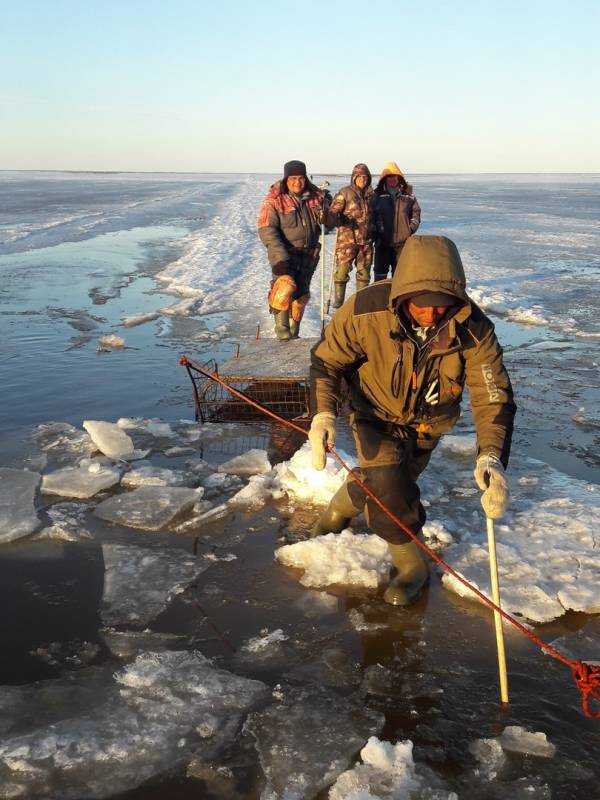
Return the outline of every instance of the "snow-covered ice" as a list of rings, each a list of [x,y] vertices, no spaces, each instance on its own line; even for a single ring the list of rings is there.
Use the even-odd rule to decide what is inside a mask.
[[[117,349],[121,349],[125,347],[125,342],[124,338],[114,334],[104,335],[99,338],[99,344],[100,348]]]
[[[147,624],[161,612],[177,594],[181,592],[210,565],[182,551],[172,549],[166,550],[144,548],[133,545],[104,544],[102,548],[105,568],[104,587],[101,614],[104,625],[121,625],[127,623],[138,625]]]
[[[102,453],[110,458],[117,459],[125,459],[131,456],[134,452],[134,444],[130,437],[116,424],[103,421],[87,420],[83,422],[83,426],[90,436],[95,445]]]
[[[154,321],[160,317],[160,313],[156,312],[151,312],[143,314],[133,315],[123,318],[121,323],[123,327],[130,328],[138,326],[150,321]]]
[[[41,492],[80,499],[86,499],[118,483],[121,477],[121,471],[115,468],[106,467],[94,460],[83,459],[77,467],[66,467],[44,475],[42,479]]]
[[[284,565],[305,569],[299,583],[308,587],[324,587],[337,584],[344,585],[353,585],[374,588],[388,575],[391,564],[386,541],[373,534],[353,534],[349,529],[337,534],[332,533],[281,547],[276,550],[276,558]]]
[[[410,798],[419,786],[419,781],[415,774],[412,742],[407,740],[393,744],[380,740],[373,735],[359,753],[363,762],[340,775],[328,794],[329,800],[373,800],[389,798]]]
[[[345,471],[332,457],[328,457],[325,469],[321,471],[316,470],[312,467],[310,446],[307,441],[294,455],[289,461],[276,465],[275,469],[280,481],[281,485],[290,495],[307,500],[314,504],[328,504],[331,498],[344,482],[346,475]],[[338,450],[339,455],[352,467],[356,466],[356,458]]]
[[[39,473],[0,467],[0,542],[4,543],[16,540],[30,534],[40,526],[41,522],[35,510],[34,503],[36,493],[41,481],[41,477]]]
[[[120,525],[152,531],[156,531],[162,529],[178,515],[184,511],[190,509],[201,497],[199,490],[177,487],[151,486],[141,486],[131,491],[110,497],[100,503],[94,510],[95,515],[107,521]]]

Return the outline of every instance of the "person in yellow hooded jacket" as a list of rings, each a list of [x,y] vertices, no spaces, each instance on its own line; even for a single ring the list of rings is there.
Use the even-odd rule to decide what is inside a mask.
[[[309,435],[314,468],[324,469],[328,447],[335,442],[335,422],[339,411],[342,380],[347,385],[351,414],[351,427],[356,444],[362,480],[416,537],[426,519],[417,482],[441,436],[457,423],[464,386],[468,386],[477,437],[475,479],[482,492],[482,504],[489,518],[501,517],[508,504],[508,486],[504,473],[507,466],[516,409],[511,383],[503,363],[502,352],[491,321],[468,297],[462,261],[454,243],[443,236],[411,236],[405,245],[392,280],[372,284],[350,298],[334,315],[319,343],[311,351],[311,407],[314,413]],[[370,530],[387,540],[396,573],[383,598],[392,605],[407,605],[416,599],[429,574],[415,541],[391,521],[352,478],[342,486],[315,528],[314,535],[343,530],[353,517],[365,510]]]
[[[375,215],[377,232],[375,245],[374,280],[378,281],[386,278],[390,269],[393,277],[399,256],[405,243],[420,227],[421,209],[411,186],[395,162],[386,162],[375,190]]]

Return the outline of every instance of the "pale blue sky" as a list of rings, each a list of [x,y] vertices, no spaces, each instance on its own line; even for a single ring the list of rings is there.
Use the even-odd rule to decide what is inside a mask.
[[[231,0],[129,0],[93,2],[82,0],[0,0],[0,169],[59,169],[278,172],[286,159],[302,158],[312,172],[348,171],[356,161],[365,161],[377,172],[386,160],[396,160],[405,172],[600,172],[599,0],[502,0],[406,2],[402,0],[242,2]]]

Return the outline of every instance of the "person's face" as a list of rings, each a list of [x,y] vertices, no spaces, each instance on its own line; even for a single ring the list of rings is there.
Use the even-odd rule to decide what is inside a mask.
[[[289,176],[286,180],[286,184],[289,191],[296,194],[300,194],[304,190],[306,183],[306,178],[303,176]]]
[[[362,190],[363,189],[367,186],[368,182],[368,177],[363,174],[359,174],[355,179],[355,183],[358,188]]]
[[[386,186],[388,189],[395,188],[399,185],[399,176],[397,175],[390,175],[386,177]]]
[[[430,327],[438,323],[447,311],[447,306],[428,307],[420,307],[416,305],[411,301],[406,302],[407,311],[414,321],[421,327]]]

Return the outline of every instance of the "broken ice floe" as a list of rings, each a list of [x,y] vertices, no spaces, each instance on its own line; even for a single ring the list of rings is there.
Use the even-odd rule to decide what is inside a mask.
[[[122,319],[121,323],[124,327],[129,328],[138,326],[147,322],[156,320],[160,317],[160,313],[156,312],[148,312],[150,313],[136,315],[132,315]]]
[[[34,502],[37,490],[41,481],[41,477],[39,473],[0,467],[0,542],[4,543],[16,540],[30,534],[40,526],[41,522],[34,508]]]
[[[156,632],[147,630],[143,631],[120,631],[107,626],[99,631],[100,637],[114,658],[127,661],[145,651],[160,652],[171,649],[177,649],[186,642],[186,637],[174,634]]]
[[[69,503],[57,503],[48,508],[46,512],[52,521],[51,525],[44,528],[31,537],[35,540],[48,539],[69,542],[77,542],[92,539],[92,535],[87,529],[84,522],[84,518],[88,510],[88,506],[83,504]]]
[[[290,638],[284,633],[282,629],[277,629],[271,632],[266,629],[264,629],[259,636],[251,638],[242,645],[241,649],[249,653],[260,653],[276,644],[287,641]]]
[[[128,623],[147,624],[161,612],[177,594],[181,592],[210,565],[182,551],[144,548],[130,545],[113,545],[105,544],[103,548],[105,571],[101,616],[104,625],[118,625]]]
[[[285,492],[280,487],[279,479],[275,473],[271,472],[264,474],[251,476],[247,485],[241,489],[232,497],[228,500],[228,504],[233,507],[239,507],[251,509],[261,508],[269,499],[277,500],[285,496]]]
[[[348,529],[338,534],[332,533],[278,548],[275,553],[277,559],[284,565],[305,569],[300,581],[302,585],[310,587],[324,587],[337,584],[362,586],[376,589],[382,579],[389,576],[390,560],[386,541],[376,535],[352,534]]]
[[[546,622],[561,616],[568,610],[595,613],[600,612],[600,566],[597,556],[600,539],[593,523],[600,510],[600,501],[587,483],[569,477],[538,461],[529,458],[523,464],[528,480],[517,484],[511,499],[511,509],[504,518],[495,524],[502,605],[507,612],[519,615],[533,622]],[[484,520],[479,525],[480,534],[449,548],[445,557],[449,564],[490,597],[489,559]],[[477,600],[474,594],[451,576],[443,575],[444,586],[462,596]]]
[[[531,732],[520,726],[507,726],[502,733],[499,741],[504,751],[508,752],[525,754],[545,758],[553,758],[557,748],[549,741],[544,733],[540,732]]]
[[[190,487],[194,485],[199,481],[185,472],[158,467],[148,464],[146,465],[136,466],[124,475],[120,484],[126,488],[137,488],[141,486],[185,486]]]
[[[34,431],[32,438],[35,444],[59,463],[71,462],[78,458],[91,456],[97,449],[89,434],[67,423],[52,422],[38,425]]]
[[[179,766],[183,768],[193,754],[198,759],[214,757],[224,745],[233,740],[246,713],[264,696],[266,688],[260,681],[245,679],[216,667],[198,652],[141,653],[132,664],[112,675],[112,669],[86,668],[65,679],[46,681],[24,687],[7,687],[0,690],[0,704],[4,718],[9,720],[0,747],[0,782],[4,797],[21,797],[30,800],[75,800],[79,798],[103,797],[132,789]]]
[[[129,436],[116,424],[103,421],[85,420],[83,425],[98,449],[107,456],[114,459],[125,459],[131,456],[134,452],[134,447],[133,442]]]
[[[77,467],[66,467],[44,475],[42,479],[41,492],[80,499],[85,499],[93,496],[99,492],[118,483],[121,476],[120,470],[105,466],[96,461],[84,458]]]
[[[202,497],[202,490],[174,487],[152,486],[142,486],[129,492],[109,497],[98,505],[94,510],[94,514],[104,520],[127,527],[138,528],[151,531],[157,531],[163,528],[182,512],[191,508]]]
[[[252,449],[247,451],[243,454],[235,457],[219,465],[216,471],[221,472],[235,474],[241,476],[249,476],[268,472],[272,469],[265,450],[257,449]]]
[[[328,691],[314,687],[279,691],[276,696],[281,700],[261,711],[251,714],[244,727],[255,739],[261,765],[267,781],[262,797],[271,800],[300,800],[312,798],[329,785],[347,768],[353,756],[369,737],[383,729],[384,716],[347,696],[342,697]]]
[[[377,798],[408,798],[413,796],[413,792],[420,787],[420,782],[415,773],[415,766],[412,753],[413,745],[410,740],[402,741],[395,744],[382,741],[372,735],[360,753],[362,762],[339,776],[329,793],[329,800],[377,800]]]

